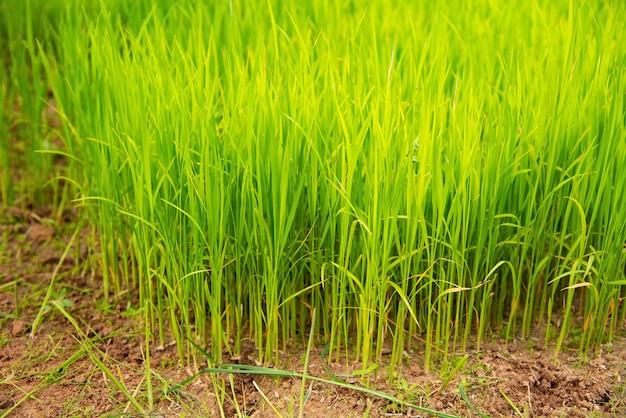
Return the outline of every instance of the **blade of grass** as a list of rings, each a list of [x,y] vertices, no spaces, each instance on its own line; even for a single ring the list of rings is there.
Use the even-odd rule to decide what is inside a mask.
[[[304,414],[304,407],[308,396],[306,393],[306,388],[310,355],[314,339],[315,332],[316,316],[316,311],[314,307],[311,316],[311,327],[309,332],[309,336],[303,369],[301,384],[299,410],[298,414],[299,418],[302,418]]]
[[[33,322],[30,334],[31,339],[34,337],[43,318],[44,314],[49,307],[50,299],[52,295],[56,278],[65,260],[71,249],[76,238],[82,229],[83,220],[81,219],[76,226],[75,230],[59,260],[54,269],[43,300],[40,308]]]

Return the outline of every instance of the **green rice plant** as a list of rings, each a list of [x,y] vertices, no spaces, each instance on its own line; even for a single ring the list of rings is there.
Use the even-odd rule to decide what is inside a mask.
[[[37,34],[35,30],[36,24],[33,18],[33,12],[30,1],[18,4],[8,4],[14,2],[3,2],[2,8],[7,9],[2,24],[4,34],[2,43],[3,63],[3,75],[2,82],[7,85],[11,93],[3,98],[3,106],[6,110],[3,116],[11,124],[17,138],[11,138],[9,132],[4,132],[5,138],[3,142],[2,150],[6,157],[18,155],[18,148],[28,166],[27,175],[42,180],[36,187],[21,190],[34,205],[42,204],[41,188],[50,170],[50,161],[34,151],[51,145],[46,140],[44,117],[45,102],[47,97],[47,88],[40,60],[36,50]],[[14,180],[5,175],[4,184],[4,205],[15,203],[9,197],[9,189]],[[17,106],[18,116],[13,114],[13,108]],[[12,167],[3,164],[8,173]],[[23,142],[22,146],[16,147],[16,143]],[[14,20],[14,16],[20,16]]]
[[[535,5],[524,2],[353,2],[348,5],[326,2],[210,2],[141,0],[134,2],[102,2],[90,8],[67,2],[57,23],[39,39],[26,36],[28,56],[13,50],[12,66],[33,67],[46,75],[18,82],[39,94],[50,87],[55,100],[75,203],[84,207],[98,231],[105,298],[120,297],[137,288],[149,339],[162,345],[170,333],[176,340],[181,361],[198,355],[186,341],[205,347],[219,364],[224,354],[239,355],[244,338],[255,341],[259,361],[277,363],[280,350],[292,339],[306,344],[310,312],[316,312],[320,336],[329,345],[329,359],[359,360],[362,373],[378,370],[384,347],[393,346],[393,364],[400,364],[405,349],[424,349],[426,368],[499,332],[508,340],[528,336],[537,324],[546,324],[546,340],[558,353],[571,329],[583,329],[580,348],[583,355],[613,336],[625,319],[624,293],[626,256],[624,215],[626,140],[623,99],[626,70],[623,7],[593,0]],[[562,325],[553,339],[552,321]]]
[[[0,66],[0,100],[3,105],[3,110],[0,114],[0,191],[0,195],[2,202],[2,207],[6,209],[13,200],[13,192],[12,188],[13,180],[11,174],[11,160],[10,155],[11,149],[9,129],[10,123],[10,118],[9,105],[12,101],[12,90],[10,89],[8,80],[4,66]]]

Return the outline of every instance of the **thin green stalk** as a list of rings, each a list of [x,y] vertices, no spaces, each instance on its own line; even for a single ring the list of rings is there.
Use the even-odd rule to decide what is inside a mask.
[[[298,414],[299,418],[302,418],[304,414],[304,408],[306,401],[309,397],[309,393],[306,393],[306,386],[307,380],[310,355],[314,339],[315,332],[316,318],[316,311],[314,308],[311,315],[311,327],[309,333],[309,338],[303,368],[302,379],[301,384],[299,410]]]

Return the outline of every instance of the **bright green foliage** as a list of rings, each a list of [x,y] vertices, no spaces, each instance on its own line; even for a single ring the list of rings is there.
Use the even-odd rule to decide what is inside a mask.
[[[406,348],[424,346],[427,365],[442,353],[478,346],[489,332],[500,331],[509,339],[528,336],[536,323],[548,324],[546,339],[556,334],[556,352],[572,327],[582,328],[582,353],[611,337],[624,320],[626,211],[626,109],[626,11],[620,2],[434,1],[219,1],[104,1],[85,10],[72,1],[38,44],[28,36],[26,53],[45,78],[33,75],[31,85],[3,82],[23,95],[50,86],[61,118],[70,176],[100,233],[104,292],[112,297],[129,288],[138,288],[145,318],[160,345],[173,332],[182,358],[190,354],[184,339],[209,343],[217,362],[223,351],[238,352],[242,338],[253,337],[262,359],[274,361],[281,346],[294,337],[303,341],[311,311],[317,311],[319,330],[335,357],[344,352],[361,360],[365,370],[382,355],[383,346],[391,342],[396,364]],[[29,114],[33,119],[45,104],[40,101]],[[12,66],[22,62],[12,54]]]

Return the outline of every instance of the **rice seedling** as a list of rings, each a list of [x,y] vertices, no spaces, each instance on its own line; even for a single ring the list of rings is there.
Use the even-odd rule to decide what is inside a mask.
[[[27,30],[24,49],[10,48],[10,70],[3,73],[1,96],[23,100],[33,150],[44,148],[41,113],[49,87],[55,100],[75,204],[83,206],[99,232],[104,293],[108,299],[137,288],[149,339],[161,345],[173,334],[182,361],[198,355],[186,341],[204,346],[218,364],[224,353],[238,354],[244,337],[255,341],[259,361],[277,361],[279,350],[295,339],[306,345],[310,312],[316,312],[319,335],[329,346],[329,358],[359,360],[364,374],[376,370],[385,347],[393,346],[393,362],[399,364],[406,349],[423,348],[426,368],[473,344],[478,348],[489,333],[501,333],[507,340],[528,337],[538,324],[546,324],[545,338],[558,353],[572,328],[582,328],[580,351],[586,353],[613,336],[624,321],[625,248],[626,140],[624,102],[626,68],[625,9],[618,4],[591,0],[540,5],[524,2],[349,2],[209,2],[144,0],[132,2],[68,2],[39,39]],[[25,19],[30,22],[44,2],[30,0]],[[10,193],[3,169],[3,203]],[[8,19],[9,39],[18,26]],[[12,145],[3,142],[3,156]]]
[[[9,138],[9,124],[10,116],[7,110],[8,104],[12,101],[9,94],[13,91],[9,88],[4,65],[0,70],[0,100],[3,104],[3,110],[0,114],[0,131],[2,152],[0,154],[0,195],[2,202],[2,208],[8,207],[9,202],[13,200],[11,183],[12,185],[9,151],[10,147]]]

